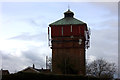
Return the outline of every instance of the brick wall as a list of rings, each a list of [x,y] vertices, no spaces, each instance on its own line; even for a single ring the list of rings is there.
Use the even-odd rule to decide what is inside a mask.
[[[52,46],[52,69],[53,73],[62,74],[78,74],[85,75],[85,45],[84,38],[80,37],[72,37],[74,38],[68,37],[55,37],[54,39],[53,37]],[[81,38],[82,40],[82,44],[79,44],[79,39]]]

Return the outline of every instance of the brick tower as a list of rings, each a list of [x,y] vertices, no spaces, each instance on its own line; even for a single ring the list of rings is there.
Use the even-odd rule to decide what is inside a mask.
[[[52,69],[53,73],[58,74],[78,74],[83,75],[87,74],[84,72],[86,72],[85,67],[86,69],[85,64],[85,52],[86,50],[89,46],[89,39],[90,39],[89,35],[89,31],[86,23],[83,22],[75,18],[74,17],[74,13],[68,9],[68,11],[64,13],[64,18],[61,19],[57,21],[50,24],[48,28],[48,33],[49,43],[52,50]]]

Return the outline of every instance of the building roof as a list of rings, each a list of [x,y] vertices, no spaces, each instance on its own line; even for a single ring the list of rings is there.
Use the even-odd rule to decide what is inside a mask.
[[[35,65],[33,63],[33,67],[28,67],[18,72],[22,72],[35,73],[41,73],[39,72],[47,73],[52,71],[49,69],[42,69],[44,68],[40,69],[35,68]]]
[[[35,73],[39,73],[39,71],[38,71],[32,67],[28,67],[19,72],[30,72]]]
[[[68,18],[63,18],[57,21],[50,24],[50,26],[57,25],[72,25],[81,24],[85,24],[85,23],[77,19],[70,17],[66,17]]]
[[[64,18],[61,19],[50,24],[49,26],[58,25],[72,25],[81,24],[85,24],[85,23],[73,17],[74,15],[74,13],[68,9],[68,11],[64,13]]]
[[[2,75],[6,75],[10,74],[8,70],[0,70],[0,73],[2,73]]]

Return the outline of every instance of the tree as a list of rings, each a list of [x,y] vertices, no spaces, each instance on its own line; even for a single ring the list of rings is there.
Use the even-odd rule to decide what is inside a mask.
[[[99,60],[94,60],[94,61],[86,65],[86,75],[97,77],[102,78],[102,77],[107,78],[113,78],[114,73],[115,75],[116,69],[115,63],[110,63],[102,59],[97,59]]]

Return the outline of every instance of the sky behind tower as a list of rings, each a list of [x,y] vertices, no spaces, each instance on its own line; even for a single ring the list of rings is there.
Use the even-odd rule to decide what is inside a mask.
[[[47,28],[49,24],[60,19],[64,17],[64,13],[68,8],[68,3],[70,6],[70,10],[74,13],[74,17],[86,23],[91,28],[91,32],[90,47],[87,51],[86,54],[87,61],[92,61],[99,58],[102,58],[110,62],[115,62],[117,65],[118,55],[118,45],[117,47],[118,41],[118,3],[116,2],[65,2],[2,2],[1,5],[2,12],[1,16],[2,22],[0,29],[0,54],[2,58],[2,68],[10,70],[10,72],[13,72],[21,70],[29,66],[32,66],[32,64],[35,64],[37,68],[41,68],[44,67],[45,69],[45,56],[51,56],[51,50],[48,45],[48,40],[47,36],[48,36],[47,32]]]

